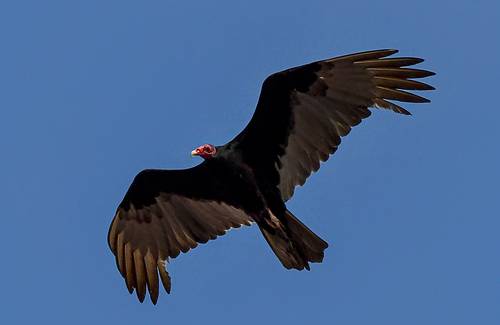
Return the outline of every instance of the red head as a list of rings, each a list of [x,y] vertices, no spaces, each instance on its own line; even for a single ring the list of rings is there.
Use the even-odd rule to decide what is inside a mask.
[[[191,155],[194,156],[199,156],[205,159],[207,159],[211,158],[215,155],[217,151],[215,147],[216,146],[214,146],[210,144],[205,144],[203,145],[198,147],[191,152]]]

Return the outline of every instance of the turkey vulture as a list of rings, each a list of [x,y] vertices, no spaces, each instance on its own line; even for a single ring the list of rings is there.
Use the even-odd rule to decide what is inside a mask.
[[[321,262],[328,244],[311,231],[287,209],[285,202],[290,199],[296,186],[304,184],[307,177],[336,151],[343,137],[356,125],[371,114],[369,107],[378,107],[409,115],[407,110],[390,101],[421,103],[430,101],[405,90],[433,90],[431,86],[411,79],[433,76],[433,72],[406,67],[423,62],[420,58],[407,57],[387,58],[398,50],[385,49],[347,55],[311,63],[272,74],[264,81],[255,113],[246,128],[231,141],[221,146],[205,144],[192,151],[192,155],[200,156],[205,160],[195,167],[183,170],[143,170],[134,179],[117,210],[109,230],[108,243],[116,259],[116,263],[130,293],[135,289],[138,299],[143,302],[147,289],[154,305],[158,300],[160,279],[168,294],[171,289],[171,281],[165,265],[168,259],[226,233],[229,229],[256,223],[271,248],[286,269],[309,269],[309,262]]]

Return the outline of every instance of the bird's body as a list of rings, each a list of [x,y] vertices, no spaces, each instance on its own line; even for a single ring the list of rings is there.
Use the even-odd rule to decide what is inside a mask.
[[[208,144],[198,147],[191,153],[206,159],[200,165],[184,170],[144,170],[136,176],[119,207],[109,231],[108,242],[116,258],[118,267],[131,293],[135,289],[141,303],[148,288],[153,303],[157,302],[160,279],[168,293],[171,285],[165,265],[168,259],[226,233],[228,229],[256,223],[275,254],[286,268],[309,269],[309,262],[321,262],[328,244],[299,221],[286,207],[286,202],[292,195],[296,186],[303,185],[307,177],[335,152],[340,143],[340,138],[348,134],[351,128],[370,115],[369,107],[376,106],[404,114],[410,114],[405,109],[387,100],[410,102],[427,102],[426,99],[400,89],[429,90],[434,88],[410,79],[431,76],[432,72],[402,67],[423,62],[416,58],[383,58],[397,52],[393,50],[380,50],[354,54],[316,62],[274,74],[267,78],[263,85],[256,111],[247,127],[228,144],[217,147]]]

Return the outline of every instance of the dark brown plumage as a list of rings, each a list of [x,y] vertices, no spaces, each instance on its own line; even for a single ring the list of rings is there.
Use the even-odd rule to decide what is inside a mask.
[[[303,185],[309,175],[320,168],[320,162],[325,161],[337,150],[343,136],[370,114],[369,107],[378,107],[409,115],[409,111],[391,101],[421,103],[429,101],[407,90],[433,90],[431,86],[411,79],[432,76],[432,72],[405,67],[423,62],[418,58],[386,58],[397,50],[380,50],[353,54],[315,62],[273,74],[264,81],[256,111],[246,128],[230,142],[222,146],[203,145],[192,152],[206,160],[196,167],[184,170],[144,170],[136,176],[119,207],[111,225],[108,237],[109,245],[116,258],[117,265],[130,293],[135,290],[140,301],[144,300],[147,288],[153,303],[157,303],[160,280],[168,294],[172,286],[165,266],[169,259],[225,233],[228,229],[256,223],[275,254],[286,268],[309,269],[309,262],[321,262],[328,244],[306,227],[286,208],[285,203],[292,196],[296,185]]]

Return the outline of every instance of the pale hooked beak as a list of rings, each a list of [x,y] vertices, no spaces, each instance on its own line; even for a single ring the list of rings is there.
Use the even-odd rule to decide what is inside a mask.
[[[191,151],[191,155],[192,157],[199,156],[199,153],[197,149],[195,149]]]

